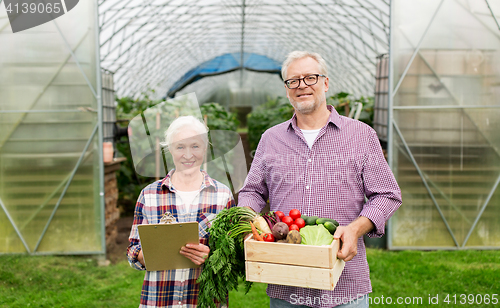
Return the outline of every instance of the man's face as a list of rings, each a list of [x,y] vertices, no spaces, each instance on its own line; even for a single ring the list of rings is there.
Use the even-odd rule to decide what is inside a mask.
[[[285,85],[287,96],[295,111],[302,114],[310,114],[319,108],[324,103],[326,103],[326,98],[325,93],[328,89],[328,77],[318,77],[318,81],[315,85],[307,86],[302,79],[298,88],[290,89]],[[312,58],[306,57],[294,61],[288,67],[286,79],[298,78],[302,78],[305,76],[313,74],[321,74],[318,62]]]

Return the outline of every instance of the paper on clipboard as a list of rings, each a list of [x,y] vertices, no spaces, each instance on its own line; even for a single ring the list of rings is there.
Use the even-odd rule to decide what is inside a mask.
[[[151,271],[157,271],[186,268],[195,268],[200,267],[180,253],[181,247],[189,243],[195,244],[199,244],[199,231],[198,222],[186,222],[184,223],[156,224],[147,224],[138,226],[138,230],[142,248],[146,270]]]

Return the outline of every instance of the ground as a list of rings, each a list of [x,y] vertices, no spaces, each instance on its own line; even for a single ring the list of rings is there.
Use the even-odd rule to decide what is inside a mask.
[[[115,264],[119,262],[127,259],[126,254],[126,250],[128,246],[128,239],[133,221],[133,216],[125,216],[127,217],[122,217],[116,222],[118,234],[114,243],[111,243],[107,248],[107,259],[111,261],[112,264]]]

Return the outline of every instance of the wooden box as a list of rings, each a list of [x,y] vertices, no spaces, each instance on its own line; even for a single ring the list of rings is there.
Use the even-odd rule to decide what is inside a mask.
[[[269,242],[256,241],[252,237],[248,237],[244,243],[246,270],[246,280],[256,282],[329,290],[334,289],[343,270],[345,263],[343,260],[337,259],[337,254],[339,247],[339,240],[334,240],[330,245],[318,246]]]

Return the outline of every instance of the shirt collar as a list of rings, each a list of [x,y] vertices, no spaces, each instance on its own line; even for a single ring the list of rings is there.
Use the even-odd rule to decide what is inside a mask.
[[[342,121],[341,117],[332,105],[327,105],[327,109],[330,111],[330,115],[328,119],[327,126],[329,122],[330,123],[334,124],[337,128],[341,129],[342,127]],[[297,125],[297,117],[295,112],[294,114],[290,120],[288,120],[287,131],[291,130],[289,129],[291,128],[295,130],[296,131],[300,130]]]
[[[161,182],[161,187],[165,187],[169,189],[170,191],[174,191],[175,189],[173,186],[171,179],[172,176],[176,169],[172,169]],[[208,175],[208,173],[203,170],[201,170],[202,174],[203,174],[204,178],[203,182],[201,186],[201,190],[202,190],[208,187],[213,187],[215,188],[216,186],[213,179]]]

